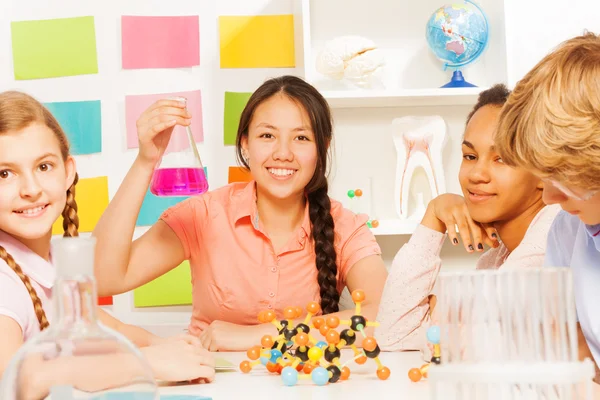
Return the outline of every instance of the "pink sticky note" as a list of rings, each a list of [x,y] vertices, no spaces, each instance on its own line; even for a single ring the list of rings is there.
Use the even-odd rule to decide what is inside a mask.
[[[187,100],[187,107],[192,117],[191,129],[195,142],[203,142],[203,125],[202,112],[201,93],[199,90],[196,91],[177,92],[145,95],[129,95],[125,97],[126,135],[127,133],[127,148],[138,148],[138,140],[136,122],[144,111],[155,102],[162,99],[166,99],[170,97],[185,97]],[[185,147],[185,141],[179,141],[172,139],[176,136],[182,137],[186,135],[186,128],[177,124],[174,130],[172,138],[167,148],[166,152],[179,151]]]
[[[189,67],[199,65],[199,16],[122,16],[121,22],[122,26],[122,68],[127,69],[160,68],[172,68]]]

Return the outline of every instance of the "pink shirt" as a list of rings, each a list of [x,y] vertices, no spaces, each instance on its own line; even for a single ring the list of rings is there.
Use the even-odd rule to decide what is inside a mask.
[[[190,260],[193,289],[193,311],[189,329],[192,334],[199,334],[203,324],[218,320],[247,325],[258,323],[257,315],[261,310],[271,309],[276,311],[278,318],[282,318],[282,310],[288,306],[299,306],[304,309],[310,301],[320,301],[320,294],[315,263],[315,251],[307,205],[302,225],[293,235],[287,244],[277,253],[262,225],[257,212],[255,182],[231,184],[200,196],[188,199],[168,209],[161,217],[173,230],[179,238],[185,250],[185,257]],[[373,234],[366,225],[367,215],[356,215],[336,201],[331,200],[331,214],[333,218],[335,236],[334,245],[337,256],[337,289],[341,293],[346,284],[346,278],[354,263],[368,256],[382,254]]]
[[[4,260],[0,259],[0,314],[11,318],[17,322],[23,331],[23,341],[27,340],[40,331],[39,322],[37,318],[31,298],[25,286],[19,277],[7,264]],[[28,277],[39,298],[41,299],[43,308],[50,323],[51,321],[51,294],[55,276],[55,270],[53,265],[36,254],[23,244],[6,233],[0,230],[0,244],[14,259]]]
[[[425,331],[429,324],[429,312],[428,297],[432,291],[441,266],[440,251],[447,235],[419,225],[407,244],[401,248],[394,259],[382,296],[377,319],[381,323],[374,335],[383,350],[423,350],[425,345]],[[520,244],[511,252],[501,243],[498,248],[488,250],[477,260],[476,269],[486,269],[536,267],[543,267],[547,237],[551,224],[560,209],[559,205],[545,206],[533,219]]]

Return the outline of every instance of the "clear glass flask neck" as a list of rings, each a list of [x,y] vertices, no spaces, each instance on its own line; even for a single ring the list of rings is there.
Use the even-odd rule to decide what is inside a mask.
[[[83,275],[76,277],[58,278],[53,289],[53,293],[55,316],[54,324],[63,329],[69,329],[75,332],[84,331],[91,329],[98,329],[97,323],[96,302],[97,297],[95,283],[93,277]]]

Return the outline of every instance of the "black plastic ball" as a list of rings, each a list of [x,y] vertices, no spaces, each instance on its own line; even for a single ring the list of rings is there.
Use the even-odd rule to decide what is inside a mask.
[[[347,345],[351,345],[355,343],[357,335],[350,329],[344,329],[340,334],[340,339],[345,341]]]
[[[358,325],[362,325],[363,330],[366,326],[366,320],[363,316],[359,315],[355,315],[351,317],[351,328],[356,331],[360,330],[358,326]]]
[[[341,373],[341,372],[338,366],[334,365],[331,365],[327,367],[327,370],[331,372],[333,374],[332,375],[329,380],[330,383],[334,383],[338,381],[340,379]]]
[[[373,358],[371,359],[378,357],[381,351],[378,345],[377,346],[373,351],[365,351],[365,355],[369,358]]]
[[[324,351],[324,359],[325,357],[326,361],[331,362],[336,358],[340,358],[341,354],[340,350],[336,347],[333,351],[329,348],[331,347],[326,347]]]

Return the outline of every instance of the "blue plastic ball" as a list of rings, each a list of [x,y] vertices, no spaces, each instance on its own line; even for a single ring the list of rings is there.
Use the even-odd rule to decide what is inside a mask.
[[[328,345],[325,341],[320,341],[316,343],[316,347],[321,348],[319,349],[323,349],[329,346]]]
[[[269,361],[269,359],[265,357],[260,357],[261,364],[265,366],[266,366]]]
[[[293,386],[297,383],[298,379],[298,371],[294,368],[290,366],[287,366],[282,370],[281,375],[284,385],[289,386]]]
[[[312,371],[311,376],[312,379],[315,384],[319,386],[322,386],[327,384],[330,378],[329,375],[329,371],[323,367],[319,366]]]
[[[440,332],[440,328],[437,326],[431,326],[427,331],[426,335],[429,342],[433,344],[439,344],[440,342],[440,337],[441,333]]]
[[[282,357],[282,354],[280,350],[276,349],[272,349],[271,352],[271,356],[270,361],[273,363],[277,363],[277,360]]]

